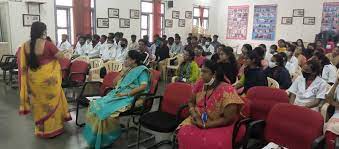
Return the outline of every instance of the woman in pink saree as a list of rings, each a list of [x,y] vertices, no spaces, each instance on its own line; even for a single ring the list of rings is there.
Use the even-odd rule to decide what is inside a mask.
[[[238,95],[235,89],[230,85],[224,82],[224,76],[221,70],[216,70],[218,69],[212,61],[207,60],[204,64],[201,70],[201,79],[194,86],[192,99],[189,103],[190,116],[185,120],[182,123],[179,127],[177,136],[179,147],[181,149],[204,149],[208,148],[213,149],[232,149],[232,136],[234,123],[238,120],[243,103],[242,99]]]

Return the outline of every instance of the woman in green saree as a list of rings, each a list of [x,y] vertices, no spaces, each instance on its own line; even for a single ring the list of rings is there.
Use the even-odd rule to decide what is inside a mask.
[[[133,101],[134,95],[141,93],[147,93],[150,88],[150,73],[147,67],[143,66],[140,54],[134,50],[129,51],[124,66],[127,66],[127,70],[122,76],[115,89],[102,98],[95,100],[90,103],[86,117],[86,124],[83,133],[83,135],[90,147],[95,147],[96,149],[107,146],[111,145],[114,141],[118,139],[121,134],[121,130],[118,117],[121,112],[124,112],[129,109]]]

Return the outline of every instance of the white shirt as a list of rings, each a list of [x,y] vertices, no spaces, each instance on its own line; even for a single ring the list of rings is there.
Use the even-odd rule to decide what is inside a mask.
[[[184,49],[184,47],[180,42],[179,44],[173,43],[174,44],[170,47],[168,48],[170,48],[170,52],[175,54],[182,53]]]
[[[274,55],[269,52],[266,52],[265,59],[265,60],[270,61],[271,61],[271,60],[273,56]]]
[[[291,75],[295,73],[299,65],[298,63],[298,59],[294,56],[293,55],[289,61],[288,60],[285,66],[286,70],[287,69]]]
[[[306,90],[306,80],[302,75],[297,77],[288,90],[288,92],[295,94],[296,96],[294,103],[294,105],[304,106],[308,103],[312,102],[316,99],[325,99],[325,94],[326,94],[329,87],[329,86],[326,81],[321,78],[317,76],[316,78]]]
[[[95,47],[88,51],[88,53],[87,53],[89,57],[93,57],[101,55],[100,54],[101,46],[102,46],[100,42],[95,46]]]
[[[85,43],[82,47],[79,42],[76,46],[75,50],[75,54],[78,55],[85,55],[88,50],[89,52],[90,47],[86,44]]]
[[[335,83],[335,82],[337,78],[337,69],[334,65],[330,64],[326,65],[325,65],[323,69],[321,77],[327,82],[330,83]]]
[[[202,47],[205,52],[211,52],[211,55],[206,56],[207,59],[211,59],[211,58],[214,53],[214,47],[211,45],[210,44],[207,48],[206,45],[203,45],[201,44]]]
[[[66,40],[65,42],[62,42],[57,45],[59,46],[57,46],[60,51],[62,51],[72,49],[72,45]]]
[[[101,57],[103,60],[112,60],[114,58],[113,55],[114,54],[116,50],[113,44],[106,44],[105,48],[102,52]]]
[[[134,42],[133,44],[132,40],[128,45],[128,49],[131,50],[137,50],[139,46],[138,42]]]
[[[128,48],[124,48],[124,49],[121,47],[118,48],[114,51],[116,52],[115,56],[115,60],[119,62],[124,62],[125,59],[129,50]]]

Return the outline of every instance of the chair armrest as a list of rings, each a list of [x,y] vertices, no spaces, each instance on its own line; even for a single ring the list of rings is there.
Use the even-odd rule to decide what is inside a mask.
[[[115,88],[111,87],[108,87],[104,89],[104,95],[106,95]]]
[[[163,96],[150,96],[144,99],[146,102],[146,100],[150,100],[159,99],[160,101],[159,100],[158,112],[161,108],[161,104],[163,99]]]
[[[176,116],[176,121],[179,123],[181,120],[181,115],[184,109],[188,108],[189,107],[188,104],[185,104],[181,105],[177,111]]]
[[[135,105],[137,100],[144,96],[152,96],[152,94],[146,93],[143,93],[135,95],[133,101],[132,100],[132,105],[130,109],[133,111],[136,105]]]
[[[336,137],[335,144],[335,149],[339,149],[339,137]]]
[[[324,148],[325,146],[325,136],[323,135],[321,136],[320,136],[313,141],[311,149],[315,149]]]
[[[8,56],[9,57],[13,57],[15,55],[2,55],[0,62],[3,62],[3,60],[6,60]]]
[[[237,121],[234,125],[232,137],[232,142],[234,145],[238,142],[234,142],[236,141],[236,137],[238,136],[238,132],[240,128],[242,125],[246,125],[246,126],[252,121],[254,121],[250,118],[244,118],[246,119],[241,119]]]
[[[247,126],[246,132],[244,138],[243,144],[243,148],[245,148],[246,149],[249,142],[249,139],[253,137],[255,133],[256,134],[258,134],[261,136],[257,137],[257,138],[261,140],[263,140],[263,133],[265,125],[265,121],[263,120],[258,120],[250,122]]]
[[[88,81],[90,82],[85,82],[78,97],[78,99],[85,97],[96,96],[100,96],[100,94],[95,93],[91,93],[84,95],[85,91],[86,91],[87,87],[91,85],[95,87],[95,85],[99,86],[99,88],[95,88],[95,90],[99,91],[100,90],[100,86],[103,84],[99,81]]]

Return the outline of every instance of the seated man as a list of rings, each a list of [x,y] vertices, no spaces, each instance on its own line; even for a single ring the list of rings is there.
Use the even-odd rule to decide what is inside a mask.
[[[92,49],[87,52],[87,54],[90,58],[99,57],[100,53],[101,43],[99,42],[100,40],[100,36],[96,34],[94,35],[93,36],[92,45]]]
[[[116,52],[114,56],[114,59],[119,62],[124,62],[125,59],[128,51],[130,50],[127,48],[128,42],[126,38],[120,38],[120,46],[117,47],[115,51]]]
[[[66,34],[62,34],[62,41],[57,45],[59,46],[57,46],[60,51],[63,51],[68,50],[72,48],[72,46],[69,42],[68,39],[68,35]]]
[[[78,55],[86,55],[86,53],[89,49],[88,45],[86,43],[86,37],[84,36],[80,36],[79,39],[78,43],[74,51],[76,52],[73,54]]]

